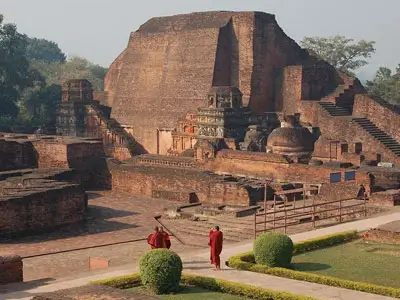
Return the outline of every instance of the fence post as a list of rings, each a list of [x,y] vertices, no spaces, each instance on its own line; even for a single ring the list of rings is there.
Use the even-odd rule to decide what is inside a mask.
[[[254,239],[258,238],[257,237],[257,212],[255,212],[254,217]]]
[[[284,212],[284,234],[286,234],[287,230],[287,211],[285,207]]]
[[[315,198],[313,198],[313,202],[312,206],[313,208],[312,219],[313,225],[313,229],[315,229],[315,214],[316,210],[315,203]]]
[[[367,215],[367,204],[366,206],[367,202],[367,199],[365,195],[364,196],[364,217],[368,216]]]
[[[342,220],[342,199],[340,199],[339,202],[339,221],[341,224]]]

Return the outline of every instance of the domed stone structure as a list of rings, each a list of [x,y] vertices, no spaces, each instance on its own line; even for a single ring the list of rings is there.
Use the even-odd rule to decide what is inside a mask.
[[[296,117],[292,115],[284,116],[284,119],[281,123],[281,127],[274,129],[268,137],[267,144],[267,153],[273,153],[288,156],[293,158],[296,160],[302,157],[308,157],[313,152],[314,146],[315,138],[311,132],[305,128],[300,125]]]
[[[260,127],[256,125],[250,125],[249,127],[248,125],[248,130],[245,135],[244,142],[240,144],[240,149],[243,151],[265,152],[266,141],[266,137],[265,133],[261,131]]]

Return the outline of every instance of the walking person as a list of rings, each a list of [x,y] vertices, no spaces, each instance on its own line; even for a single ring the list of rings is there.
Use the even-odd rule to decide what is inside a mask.
[[[166,231],[165,232],[163,227],[159,227],[159,231],[163,237],[162,243],[163,245],[164,246],[161,248],[165,248],[170,249],[171,245],[170,237],[168,233]]]
[[[147,239],[149,246],[150,244],[151,249],[155,249],[162,248],[163,246],[163,235],[159,232],[159,228],[157,227],[154,228],[154,233],[149,235]]]
[[[210,246],[210,258],[211,264],[215,265],[215,270],[218,271],[221,269],[220,266],[220,255],[222,251],[223,241],[223,234],[220,230],[219,226],[215,226],[214,228],[210,230],[209,235],[209,241],[208,245]]]

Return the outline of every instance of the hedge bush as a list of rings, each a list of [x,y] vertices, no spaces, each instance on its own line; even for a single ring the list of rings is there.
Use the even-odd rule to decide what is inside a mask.
[[[294,254],[298,254],[314,250],[332,246],[340,244],[354,240],[360,237],[356,230],[349,231],[327,235],[319,238],[310,239],[300,242],[294,243]]]
[[[167,249],[154,249],[143,255],[139,262],[140,276],[143,285],[157,294],[162,294],[175,292],[179,291],[179,285],[182,273],[182,262],[179,256],[175,253]]]
[[[331,286],[387,296],[396,298],[400,298],[400,289],[353,281],[327,276],[325,276],[282,268],[273,268],[263,265],[255,263],[254,255],[252,251],[230,257],[227,263],[229,267],[240,270],[244,270],[276,276],[326,285]],[[294,243],[294,253],[299,254],[307,251],[314,250],[325,247],[335,245],[355,239],[359,237],[358,233],[355,231],[348,231],[346,232],[338,233],[304,241],[299,243]]]
[[[181,283],[186,285],[195,286],[214,291],[243,297],[258,300],[316,300],[316,298],[288,293],[286,292],[276,291],[259,287],[255,287],[250,285],[218,279],[200,276],[183,274],[181,278]],[[92,282],[92,284],[97,284],[104,285],[116,288],[125,289],[132,288],[141,285],[140,274],[133,274],[131,275],[118,277],[102,280]]]
[[[278,232],[267,232],[269,233],[264,233],[257,237],[254,243],[254,248],[253,246],[255,260],[257,263],[271,267],[289,267],[291,263],[294,247],[292,240],[286,235],[282,234]]]

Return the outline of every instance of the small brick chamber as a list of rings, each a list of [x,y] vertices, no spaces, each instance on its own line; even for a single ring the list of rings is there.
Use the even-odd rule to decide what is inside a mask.
[[[4,256],[0,256],[0,284],[5,284],[17,282],[22,282],[23,280],[23,265],[22,258],[19,256],[6,255]]]

